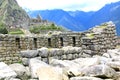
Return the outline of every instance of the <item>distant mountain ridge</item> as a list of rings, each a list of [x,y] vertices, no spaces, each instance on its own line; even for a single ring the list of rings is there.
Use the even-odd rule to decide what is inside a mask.
[[[42,10],[38,11],[40,10],[36,11],[28,12],[28,14],[32,17],[36,17],[39,13],[41,15],[43,19],[47,19],[47,20],[55,22],[57,25],[65,26],[65,28],[75,31],[80,31],[85,30],[85,26],[84,28],[83,26],[80,22],[79,24],[79,21],[74,19],[75,18],[71,16],[68,12],[58,9],[54,10]]]
[[[116,26],[117,34],[120,35],[120,0],[119,2],[108,4],[104,6],[104,7],[99,10],[95,12],[91,12],[77,11],[66,11],[57,9],[55,10],[43,10],[29,11],[28,13],[31,17],[35,17],[38,14],[40,14],[44,20],[45,19],[46,19],[54,22],[59,25],[61,25],[73,31],[83,31],[95,26],[96,25],[98,25],[105,22],[112,21],[116,24]]]

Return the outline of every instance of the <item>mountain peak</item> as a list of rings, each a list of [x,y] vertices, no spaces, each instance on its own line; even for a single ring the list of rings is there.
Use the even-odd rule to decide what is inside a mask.
[[[29,22],[29,17],[25,11],[19,6],[16,0],[0,0],[0,15],[3,15],[1,16],[0,17],[0,22],[2,22],[7,25],[10,26],[15,26],[27,28],[26,26],[28,26]]]

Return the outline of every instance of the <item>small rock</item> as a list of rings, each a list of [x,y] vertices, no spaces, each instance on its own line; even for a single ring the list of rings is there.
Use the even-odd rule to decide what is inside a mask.
[[[22,58],[22,63],[24,66],[28,66],[29,64],[29,58]]]

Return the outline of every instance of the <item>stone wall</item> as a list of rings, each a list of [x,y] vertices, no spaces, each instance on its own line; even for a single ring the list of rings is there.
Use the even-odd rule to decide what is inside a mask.
[[[20,57],[19,54],[17,54],[20,50],[18,47],[15,39],[17,39],[13,36],[4,35],[0,35],[0,61],[4,61],[6,63],[10,63],[19,62],[20,61]]]
[[[30,50],[39,49],[43,47],[52,48],[59,48],[67,46],[80,47],[84,50],[85,53],[88,53],[92,55],[97,54],[101,55],[103,53],[107,51],[107,49],[113,49],[115,48],[117,44],[116,43],[116,34],[115,25],[113,23],[109,22],[110,23],[105,23],[97,27],[91,29],[86,32],[80,32],[82,33],[77,32],[73,33],[71,32],[67,32],[56,34],[37,35],[31,36],[18,36],[4,35],[0,35],[0,61],[5,61],[3,62],[9,63],[18,62],[20,59],[19,51],[26,50]]]
[[[85,37],[82,38],[82,45],[83,49],[87,50],[91,50],[91,52],[93,55],[96,54],[100,55],[101,54],[107,52],[107,49],[112,49],[116,48],[117,42],[116,38],[117,40],[115,25],[113,23],[109,22],[107,23],[101,24],[101,25],[91,29],[87,32],[85,33]]]

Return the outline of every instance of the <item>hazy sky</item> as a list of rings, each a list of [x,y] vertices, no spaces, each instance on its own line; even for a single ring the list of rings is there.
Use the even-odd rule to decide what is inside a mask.
[[[52,9],[61,9],[68,10],[71,11],[69,10],[75,11],[76,10],[91,11],[92,10],[93,11],[97,10],[104,6],[104,5],[108,3],[120,1],[120,0],[17,0],[20,6],[24,8],[28,8],[33,10],[37,10]]]

